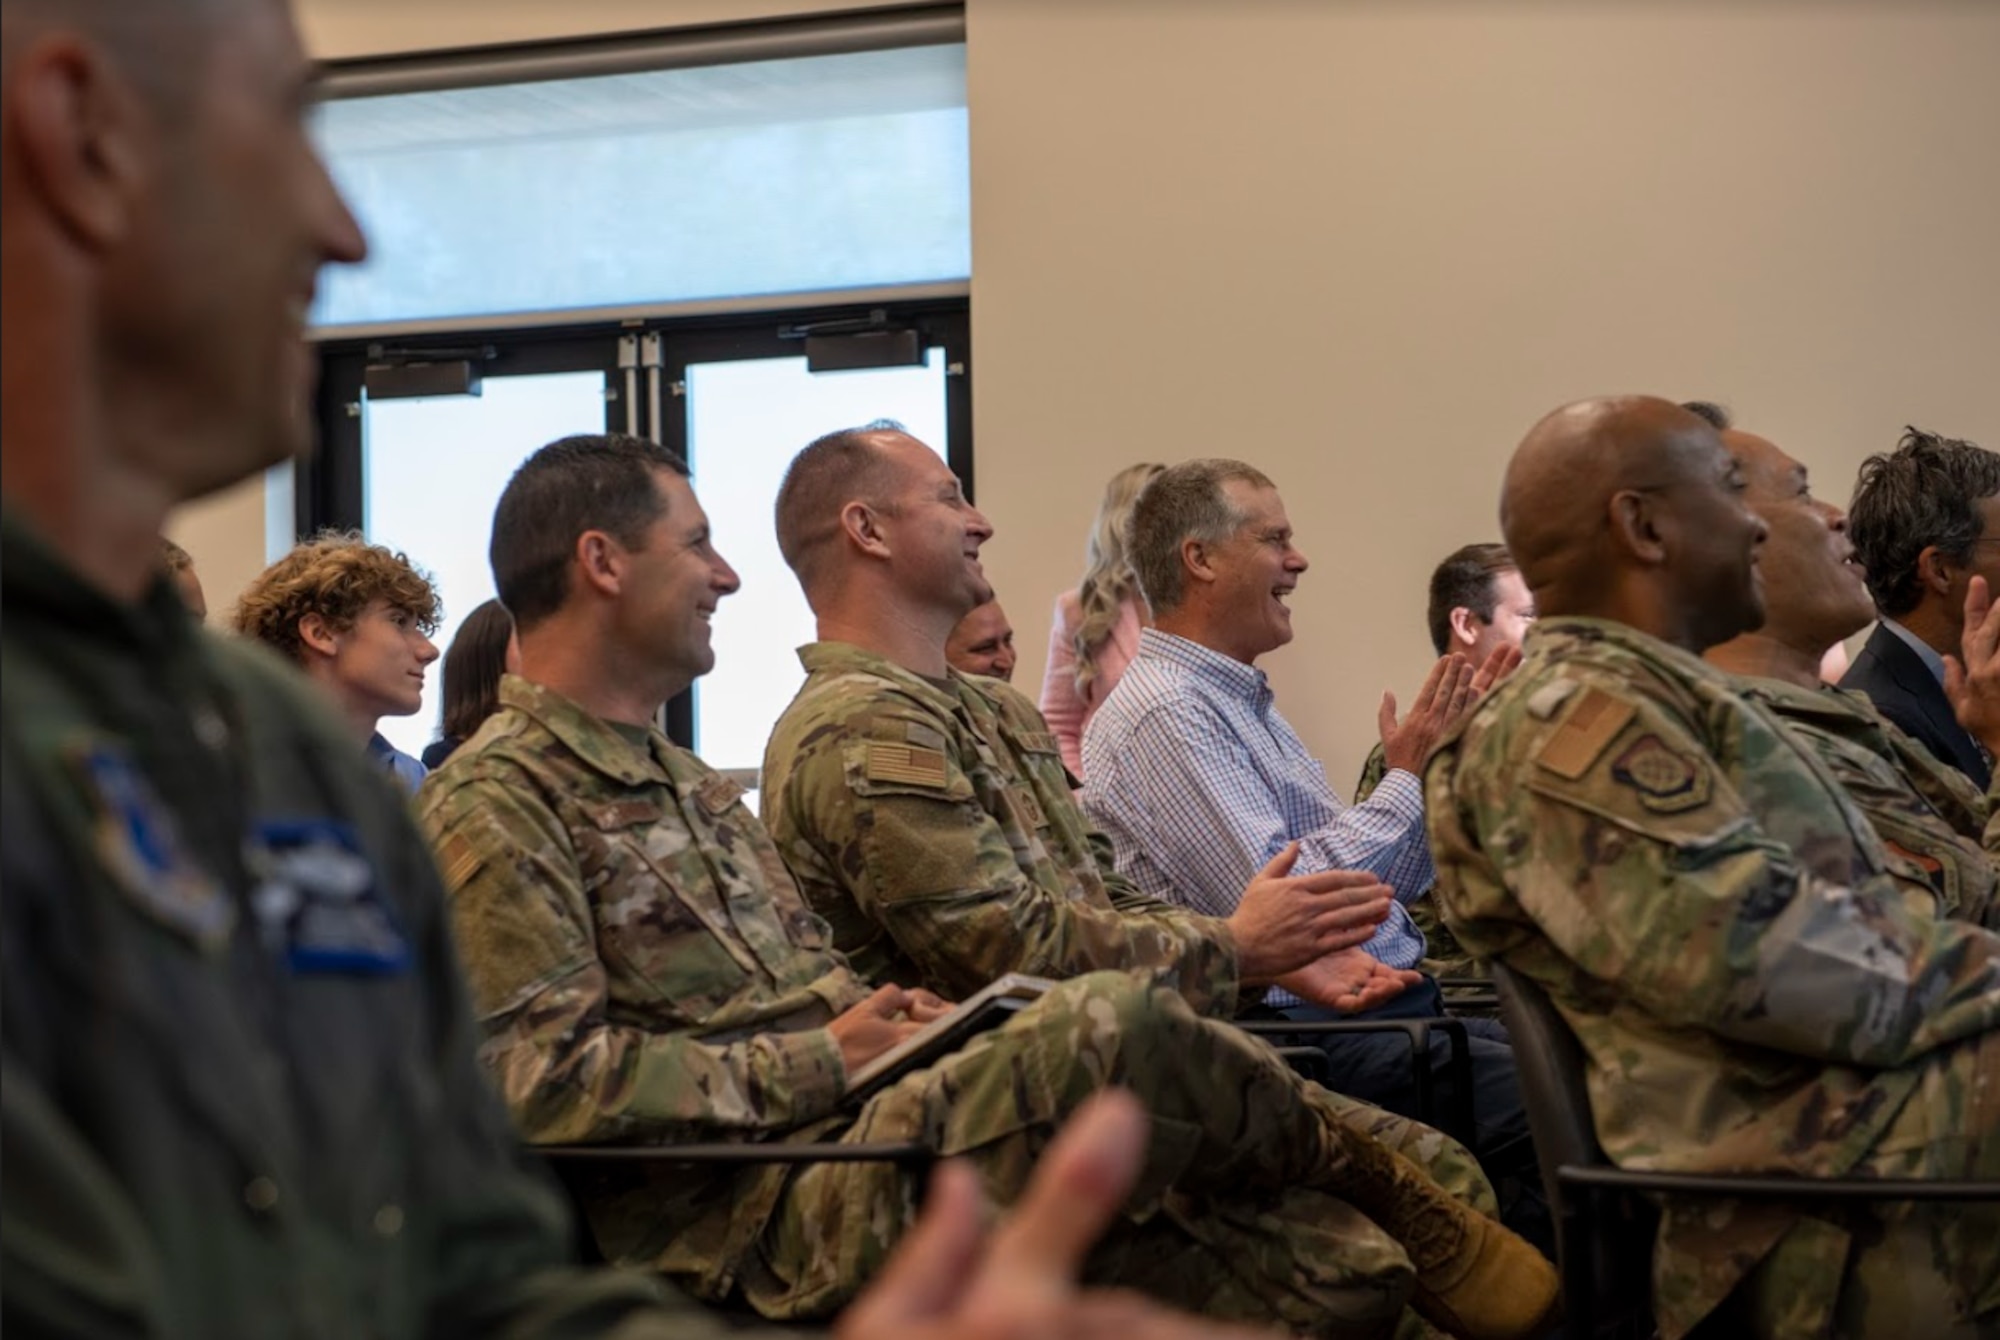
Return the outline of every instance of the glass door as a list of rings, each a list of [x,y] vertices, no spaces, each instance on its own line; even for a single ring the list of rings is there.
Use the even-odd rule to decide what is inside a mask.
[[[808,333],[882,325],[884,313],[829,309],[801,313],[789,327],[782,315],[512,333],[435,335],[399,348],[356,341],[322,348],[319,412],[323,450],[297,475],[296,508],[301,535],[327,527],[362,528],[371,540],[402,550],[437,581],[445,609],[437,643],[445,648],[465,615],[493,593],[487,555],[493,507],[518,463],[547,442],[573,433],[615,431],[651,437],[686,456],[720,550],[744,578],[742,590],[722,605],[713,626],[718,670],[666,707],[668,734],[753,790],[769,731],[804,679],[795,651],[815,637],[812,616],[776,545],[772,514],[782,474],[801,447],[828,431],[890,418],[938,450],[972,493],[968,319],[962,300],[892,308],[887,324],[901,339],[899,364],[814,372],[808,366]],[[380,723],[396,747],[418,754],[437,732],[441,671],[433,668],[419,714]]]
[[[773,520],[777,492],[788,464],[803,446],[828,431],[890,418],[943,453],[947,446],[945,353],[933,346],[923,366],[811,374],[803,356],[691,364],[683,376],[688,453],[698,495],[711,519],[718,549],[743,578],[741,591],[721,604],[712,626],[718,670],[697,683],[690,706],[692,745],[708,764],[750,782],[777,718],[804,681],[796,649],[814,639],[814,620],[796,580],[779,555]]]
[[[796,580],[778,553],[773,519],[778,488],[794,455],[825,432],[891,419],[941,453],[971,492],[969,320],[963,303],[864,313],[819,312],[790,327],[766,320],[665,333],[659,374],[664,385],[660,439],[686,456],[720,551],[742,577],[742,588],[720,606],[712,626],[717,668],[667,707],[669,733],[754,793],[770,731],[805,679],[796,650],[816,638],[814,620]],[[908,333],[917,363],[816,372],[809,367],[808,336],[834,330],[886,326]]]
[[[355,349],[323,359],[321,421],[326,438],[321,455],[301,470],[298,509],[302,535],[327,527],[360,528],[369,540],[401,551],[432,577],[441,598],[444,618],[434,639],[442,652],[467,614],[494,594],[488,555],[492,516],[500,494],[520,462],[546,443],[568,435],[626,429],[629,394],[615,334],[530,348],[428,347]],[[442,665],[436,662],[427,673],[422,706],[414,716],[382,719],[378,729],[398,748],[415,757],[438,735],[442,700]],[[425,369],[463,361],[477,374],[474,389],[427,395],[408,395],[412,376],[380,376],[382,368]],[[403,383],[393,395],[370,394],[371,381],[379,386]]]
[[[367,401],[363,434],[363,530],[372,541],[401,551],[432,576],[443,605],[443,620],[434,639],[441,650],[449,646],[463,617],[495,594],[488,557],[492,517],[501,492],[522,460],[543,445],[565,435],[603,430],[605,383],[601,372],[564,372],[487,379],[479,397],[449,396]],[[441,665],[435,663],[426,677],[422,709],[413,717],[383,718],[378,729],[398,748],[415,757],[437,736],[442,704]]]

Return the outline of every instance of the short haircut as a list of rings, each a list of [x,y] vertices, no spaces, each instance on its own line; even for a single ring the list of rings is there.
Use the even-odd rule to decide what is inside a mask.
[[[515,622],[499,600],[487,600],[473,610],[460,625],[442,661],[442,736],[462,742],[471,737],[498,706],[498,691]]]
[[[1451,614],[1455,608],[1466,608],[1483,622],[1491,622],[1497,606],[1496,576],[1518,568],[1505,544],[1477,543],[1463,546],[1445,558],[1434,571],[1430,580],[1427,611],[1428,627],[1436,654],[1443,656],[1451,646]]]
[[[1275,487],[1268,477],[1243,461],[1204,457],[1168,467],[1144,487],[1134,506],[1130,538],[1132,566],[1148,604],[1155,615],[1177,608],[1185,593],[1180,550],[1183,542],[1192,539],[1215,544],[1227,539],[1243,524],[1243,517],[1224,493],[1224,485],[1234,480],[1259,488]]]
[[[234,631],[270,645],[295,662],[305,662],[305,650],[298,626],[307,615],[316,615],[335,631],[347,631],[371,604],[380,601],[409,615],[426,635],[435,631],[442,614],[440,600],[427,574],[412,564],[405,554],[367,541],[359,532],[328,531],[300,544],[258,576],[242,594],[230,620]]]
[[[194,92],[203,86],[209,47],[228,22],[241,16],[237,7],[223,0],[80,0],[6,0],[8,38],[23,46],[43,32],[61,30],[86,34],[110,54],[137,89],[154,104],[150,110],[176,121],[185,118]]]
[[[558,612],[569,597],[570,568],[579,538],[588,531],[603,531],[631,550],[640,547],[646,530],[667,507],[653,478],[657,470],[688,477],[688,464],[677,452],[648,440],[624,434],[588,434],[565,437],[540,448],[515,471],[496,506],[488,554],[497,593],[519,630],[527,631]]]
[[[850,501],[861,500],[882,511],[893,511],[893,503],[886,495],[895,477],[895,467],[883,457],[873,437],[889,433],[908,435],[908,430],[896,420],[878,419],[865,425],[828,432],[808,444],[792,461],[781,484],[775,506],[775,525],[780,554],[809,594],[819,579],[822,556],[840,535],[840,512]]]
[[[194,561],[188,551],[171,539],[163,536],[160,540],[158,562],[162,570],[171,575],[190,570],[194,567]]]
[[[1984,527],[1975,502],[2000,494],[2000,455],[1966,441],[1947,439],[1909,426],[1893,452],[1873,454],[1862,463],[1848,515],[1849,535],[1866,570],[1866,582],[1881,614],[1894,618],[1908,613],[1919,605],[1923,591],[1917,561],[1923,549],[1934,546],[1958,565],[1968,564]]]
[[[1729,430],[1734,427],[1732,416],[1727,408],[1715,402],[1696,400],[1682,403],[1680,407],[1702,419],[1719,432]]]

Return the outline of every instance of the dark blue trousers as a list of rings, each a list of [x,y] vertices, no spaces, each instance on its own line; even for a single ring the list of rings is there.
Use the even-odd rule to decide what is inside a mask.
[[[1499,1195],[1503,1222],[1553,1256],[1553,1231],[1528,1124],[1509,1035],[1500,1020],[1461,1017],[1468,1034],[1475,1133],[1471,1147]],[[1315,1045],[1327,1056],[1330,1089],[1412,1118],[1421,1119],[1409,1043],[1402,1033],[1303,1035],[1290,1041]],[[1438,1017],[1445,1013],[1443,998],[1435,981],[1429,977],[1374,1010],[1348,1015],[1309,1003],[1277,1010],[1281,1017],[1304,1022]],[[1439,1114],[1451,1112],[1460,1101],[1451,1064],[1451,1040],[1435,1030],[1430,1037],[1430,1063]]]

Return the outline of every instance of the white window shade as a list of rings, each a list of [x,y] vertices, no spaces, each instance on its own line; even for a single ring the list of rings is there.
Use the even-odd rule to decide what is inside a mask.
[[[970,274],[969,187],[963,44],[948,44],[471,88],[339,99],[319,108],[316,131],[330,167],[370,238],[368,262],[324,271],[313,323],[322,329],[960,281]]]

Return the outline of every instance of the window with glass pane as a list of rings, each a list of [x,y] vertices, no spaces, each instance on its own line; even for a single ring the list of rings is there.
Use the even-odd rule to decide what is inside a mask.
[[[815,638],[815,623],[795,578],[779,554],[772,520],[778,487],[792,458],[810,441],[826,432],[889,417],[943,454],[946,437],[944,350],[933,347],[924,366],[811,374],[803,357],[695,364],[688,367],[689,448],[696,490],[712,523],[716,546],[742,578],[741,590],[721,604],[712,625],[717,669],[695,686],[695,749],[710,766],[722,769],[757,769],[772,727],[805,679],[795,650]]]
[[[640,304],[966,279],[970,274],[968,153],[963,45],[935,46],[332,101],[318,110],[315,131],[332,170],[371,238],[370,260],[325,274],[313,322],[322,326]]]
[[[493,511],[506,484],[522,461],[548,442],[579,432],[603,430],[605,378],[601,372],[560,373],[486,378],[480,395],[363,401],[365,529],[371,540],[402,551],[434,579],[445,610],[435,641],[445,650],[465,616],[494,593],[488,556]],[[398,748],[416,757],[437,734],[442,701],[442,661],[427,672],[422,706],[416,716],[382,719],[378,729]]]

